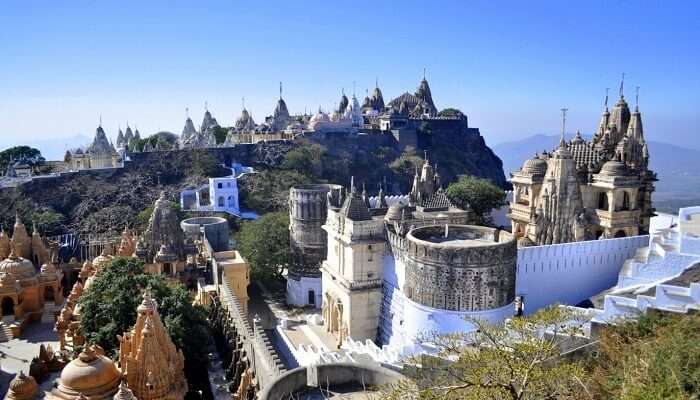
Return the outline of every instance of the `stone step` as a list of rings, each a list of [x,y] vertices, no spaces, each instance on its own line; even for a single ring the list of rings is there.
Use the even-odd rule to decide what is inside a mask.
[[[0,342],[6,342],[14,338],[10,326],[4,323],[0,323]]]

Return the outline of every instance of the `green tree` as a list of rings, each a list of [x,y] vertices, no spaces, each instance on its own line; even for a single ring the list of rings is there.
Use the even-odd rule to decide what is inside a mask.
[[[220,144],[224,143],[228,135],[229,128],[219,127],[221,126],[217,126],[213,128],[212,128],[211,132],[214,136],[216,139],[216,144]]]
[[[585,371],[580,365],[559,358],[562,345],[580,332],[579,324],[568,324],[576,319],[576,315],[560,307],[551,307],[526,318],[522,317],[512,319],[506,329],[488,324],[482,320],[471,321],[477,328],[476,332],[463,334],[435,335],[430,338],[439,351],[439,356],[422,356],[414,361],[420,365],[414,382],[404,382],[397,385],[385,398],[390,399],[418,398],[428,400],[492,400],[592,399],[584,383]],[[545,330],[554,334],[542,334]]]
[[[65,219],[64,215],[47,208],[33,212],[31,216],[32,225],[36,225],[37,229],[44,235],[51,235],[61,233]]]
[[[281,278],[284,271],[291,262],[292,256],[289,235],[289,220],[288,213],[282,211],[266,214],[256,220],[243,222],[240,231],[237,236],[237,246],[242,255],[250,263],[253,275],[258,279]]]
[[[423,158],[416,153],[416,149],[408,145],[401,155],[389,164],[389,168],[399,177],[403,177],[407,179],[412,179],[414,174],[423,166]]]
[[[27,146],[16,146],[0,152],[0,174],[4,174],[4,173],[11,162],[22,160],[35,168],[44,164],[45,160],[40,151],[37,149]]]
[[[461,110],[454,108],[446,108],[438,112],[438,116],[445,117],[460,117],[464,115],[461,111]]]
[[[131,329],[135,323],[137,314],[136,310],[141,301],[144,290],[150,289],[158,304],[158,311],[168,333],[176,346],[183,351],[185,358],[185,372],[189,385],[190,393],[195,393],[200,390],[208,391],[207,366],[206,346],[208,341],[206,314],[203,308],[193,305],[190,295],[182,285],[168,283],[162,276],[149,274],[144,271],[143,263],[133,258],[116,258],[98,274],[79,300],[81,311],[81,328],[89,343],[97,343],[114,358],[118,357],[118,336]]]
[[[472,176],[462,176],[458,181],[449,185],[447,189],[447,194],[451,201],[457,206],[464,209],[472,209],[481,223],[490,223],[490,218],[489,213],[494,209],[506,205],[506,195],[504,191],[489,180]]]
[[[294,148],[286,153],[281,166],[284,169],[294,170],[300,173],[309,175],[315,177],[319,177],[323,172],[323,160],[326,152],[323,146],[316,144],[309,143]]]

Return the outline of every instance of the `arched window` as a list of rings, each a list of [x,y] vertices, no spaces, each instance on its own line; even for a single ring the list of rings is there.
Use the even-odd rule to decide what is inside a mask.
[[[609,208],[607,193],[603,192],[600,192],[598,196],[598,209],[603,210],[608,210]]]
[[[220,207],[224,207],[225,205],[225,200],[223,196],[222,196],[218,198],[218,206]]]

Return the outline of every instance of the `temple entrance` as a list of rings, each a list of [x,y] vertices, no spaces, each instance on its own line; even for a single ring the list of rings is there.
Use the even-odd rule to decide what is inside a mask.
[[[165,263],[163,267],[163,272],[167,275],[172,275],[172,265],[169,263]]]
[[[229,196],[228,199],[228,208],[230,209],[234,209],[235,207],[235,202],[233,196]]]
[[[620,231],[617,231],[614,237],[617,238],[622,238],[626,237],[626,233],[622,230],[618,230]]]
[[[14,315],[14,302],[12,298],[8,297],[4,297],[2,300],[1,306],[2,310],[2,314],[3,316],[7,316]]]
[[[313,290],[309,290],[308,293],[308,304],[310,305],[314,305],[315,307],[315,291]]]
[[[52,286],[48,286],[45,288],[44,295],[44,300],[48,302],[54,301],[55,297],[54,296],[54,289]]]
[[[218,207],[225,207],[225,201],[223,196],[222,196],[218,198]]]

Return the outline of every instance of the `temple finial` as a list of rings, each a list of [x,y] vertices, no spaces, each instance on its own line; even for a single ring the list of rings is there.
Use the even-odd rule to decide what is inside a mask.
[[[565,143],[565,139],[566,119],[566,114],[568,110],[569,109],[565,107],[561,109],[562,113],[562,129],[561,136],[560,145],[564,145]]]
[[[351,194],[355,193],[354,178],[354,176],[351,176],[351,180],[350,187]]]
[[[353,82],[353,90],[352,94],[354,98],[355,96],[356,87],[356,83],[354,80]]]
[[[375,88],[378,88],[378,77],[375,77]]]
[[[244,110],[245,108],[245,98],[243,95],[242,100],[242,106]]]
[[[428,155],[427,150],[424,150],[424,159],[427,163],[428,161]]]
[[[427,68],[423,67],[423,80],[427,79],[426,78],[426,69]]]
[[[282,82],[280,80],[279,85],[279,97],[281,101],[282,98],[282,90],[283,90],[282,86]]]
[[[606,88],[605,91],[605,100],[604,104],[606,112],[608,110],[608,106],[609,90],[611,88]]]
[[[635,90],[635,111],[639,112],[639,91],[640,87],[636,85]]]
[[[625,74],[623,71],[622,75],[619,92],[620,98],[624,98],[624,82]]]
[[[190,118],[189,113],[189,109],[190,108],[186,107],[186,118],[188,119]]]
[[[208,111],[208,103],[205,99],[205,105],[204,103],[205,107],[205,111]]]
[[[99,114],[99,127],[102,127],[102,116],[103,115]]]

